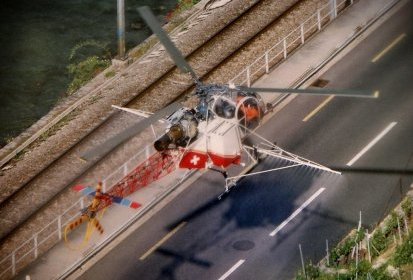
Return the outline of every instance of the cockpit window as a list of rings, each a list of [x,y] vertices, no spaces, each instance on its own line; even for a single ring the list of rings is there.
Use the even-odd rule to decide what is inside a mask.
[[[235,105],[226,100],[222,98],[220,98],[215,101],[213,110],[216,115],[223,118],[230,119],[234,117],[236,108],[235,109]]]

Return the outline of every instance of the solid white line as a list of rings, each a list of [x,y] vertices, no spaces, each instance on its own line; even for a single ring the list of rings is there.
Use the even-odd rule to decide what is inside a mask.
[[[238,261],[234,266],[218,279],[219,280],[223,280],[225,279],[231,274],[240,266],[246,261],[242,259]]]
[[[392,122],[378,135],[366,146],[352,159],[345,165],[350,166],[351,166],[361,157],[372,147],[382,138],[398,123],[396,122]]]
[[[374,63],[376,62],[382,57],[396,45],[403,39],[407,36],[406,35],[405,33],[402,33],[392,42],[384,49],[378,54],[373,58],[371,62]]]
[[[165,236],[150,249],[143,255],[139,258],[140,262],[144,260],[156,250],[168,240],[178,231],[184,226],[185,226],[187,222],[186,223],[185,221],[181,223]]]
[[[315,193],[306,201],[292,214],[282,223],[272,232],[269,235],[273,237],[274,236],[292,220],[300,213],[304,210],[305,206],[306,207],[315,199],[325,190],[325,188],[321,188]]]

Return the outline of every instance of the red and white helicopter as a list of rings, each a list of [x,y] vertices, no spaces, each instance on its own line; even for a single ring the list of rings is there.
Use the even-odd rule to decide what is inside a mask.
[[[269,172],[304,165],[332,172],[339,173],[321,165],[288,152],[253,132],[263,118],[272,108],[264,103],[263,99],[257,92],[291,93],[300,94],[327,95],[333,94],[338,96],[359,97],[378,97],[370,92],[351,90],[257,88],[229,85],[203,84],[159,24],[148,7],[141,7],[138,12],[157,36],[178,67],[185,73],[189,73],[195,82],[195,94],[199,100],[198,104],[193,108],[187,108],[175,102],[154,114],[115,106],[116,108],[140,115],[146,118],[133,125],[112,139],[86,153],[81,157],[87,160],[97,157],[101,158],[119,145],[137,134],[150,125],[166,116],[165,120],[167,124],[166,132],[153,143],[157,152],[106,193],[102,193],[99,188],[96,192],[92,187],[76,186],[75,190],[94,197],[94,202],[83,211],[81,218],[67,226],[72,230],[83,222],[88,221],[93,225],[101,227],[95,220],[96,212],[114,203],[122,204],[137,209],[140,205],[124,198],[138,189],[172,172],[176,167],[188,169],[209,169],[221,172],[225,178],[225,193],[231,188],[240,177],[254,175],[254,173],[232,177],[227,177],[226,169],[230,166],[242,164],[245,155],[256,163],[259,154],[266,155],[286,160],[290,165],[264,171]],[[248,146],[243,143],[244,137],[253,134],[263,142],[258,146]]]

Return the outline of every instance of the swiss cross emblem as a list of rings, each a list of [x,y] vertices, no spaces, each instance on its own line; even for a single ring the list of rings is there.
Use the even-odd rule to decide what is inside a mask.
[[[190,161],[190,163],[192,163],[195,167],[200,159],[200,157],[196,155],[194,155]]]

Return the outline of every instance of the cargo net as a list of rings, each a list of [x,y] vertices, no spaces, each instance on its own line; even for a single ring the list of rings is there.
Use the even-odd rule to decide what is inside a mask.
[[[178,150],[170,150],[160,153],[156,153],[140,164],[126,176],[112,187],[107,193],[109,195],[119,197],[125,197],[161,178],[169,174],[175,170],[182,155],[182,151],[177,149]],[[100,210],[111,204],[111,200],[103,200],[99,206]]]

